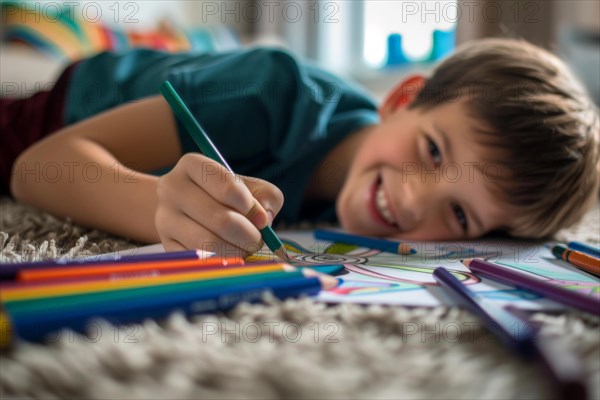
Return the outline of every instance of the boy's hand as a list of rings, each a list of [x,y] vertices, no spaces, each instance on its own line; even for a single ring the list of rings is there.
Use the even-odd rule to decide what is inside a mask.
[[[262,248],[263,242],[259,230],[271,223],[283,205],[283,194],[277,187],[267,181],[233,174],[220,164],[203,155],[195,153],[188,153],[182,157],[174,168],[159,179],[157,188],[158,202],[155,217],[155,225],[166,251],[189,249],[197,249],[215,252],[223,256],[247,256]]]

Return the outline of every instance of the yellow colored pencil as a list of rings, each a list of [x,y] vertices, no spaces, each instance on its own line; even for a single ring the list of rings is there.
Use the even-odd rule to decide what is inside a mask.
[[[3,288],[0,294],[0,301],[4,302],[18,300],[63,296],[72,294],[91,293],[152,286],[164,285],[192,281],[198,281],[211,279],[278,271],[292,267],[284,263],[273,263],[256,266],[242,266],[238,268],[219,270],[202,271],[190,273],[172,274],[162,276],[142,277],[137,277],[118,280],[63,283],[59,284],[50,284],[46,286]]]

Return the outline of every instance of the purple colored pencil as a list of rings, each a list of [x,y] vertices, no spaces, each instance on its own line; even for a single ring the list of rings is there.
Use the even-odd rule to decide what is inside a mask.
[[[91,265],[108,264],[115,262],[124,263],[136,263],[140,262],[174,260],[199,259],[206,256],[203,252],[196,250],[183,250],[183,251],[146,254],[136,255],[126,255],[122,256],[116,255],[98,259],[62,260],[58,260],[24,263],[0,263],[0,281],[10,280],[14,280],[19,272],[23,270],[63,267],[79,267]]]
[[[537,333],[535,329],[531,329],[522,319],[507,311],[502,307],[491,301],[482,297],[469,289],[464,285],[446,269],[442,267],[438,267],[433,271],[433,276],[440,286],[453,300],[462,305],[481,319],[489,330],[497,335],[498,338],[508,347],[521,356],[528,357],[532,355],[535,348],[533,341]]]
[[[600,317],[600,299],[563,288],[529,276],[523,273],[507,267],[503,267],[489,262],[477,259],[470,259],[468,260],[463,260],[463,264],[473,272],[505,284],[516,286],[538,293],[558,302],[586,311]]]

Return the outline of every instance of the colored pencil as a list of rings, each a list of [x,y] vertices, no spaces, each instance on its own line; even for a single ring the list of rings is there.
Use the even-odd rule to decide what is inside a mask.
[[[166,81],[161,84],[159,89],[176,116],[205,155],[213,160],[218,162],[233,173],[232,169],[210,139],[208,135],[194,117],[169,81]],[[263,240],[270,250],[275,254],[287,262],[291,261],[283,244],[271,227],[268,225],[260,230]]]
[[[547,282],[543,280],[531,277],[523,273],[510,268],[501,266],[485,261],[477,259],[468,259],[462,261],[465,266],[475,273],[502,283],[523,288],[543,295],[558,302],[586,311],[595,315],[600,316],[600,299],[578,293]]]
[[[415,254],[416,250],[409,245],[400,242],[363,236],[353,235],[337,231],[319,229],[315,229],[314,235],[316,239],[348,244],[351,244],[372,249],[376,249],[395,254]]]
[[[240,275],[279,271],[291,267],[287,264],[279,263],[271,263],[250,267],[242,266],[238,268],[206,271],[207,272],[200,271],[160,276],[142,277],[135,277],[130,279],[53,284],[49,284],[43,287],[20,287],[4,288],[0,293],[0,301],[5,302],[10,300],[53,297],[70,294],[98,292],[101,291],[120,290],[130,288],[160,285],[184,282],[188,281],[212,279]]]
[[[317,276],[317,272],[308,269],[271,272],[258,274],[246,275],[200,281],[178,283],[166,285],[136,288],[113,291],[77,294],[49,298],[13,301],[4,303],[5,309],[12,315],[13,313],[50,311],[58,309],[75,309],[90,305],[116,301],[125,301],[136,298],[151,297],[168,294],[202,290],[215,287],[230,286],[251,282],[268,282],[280,279]]]
[[[569,249],[561,245],[554,245],[551,249],[552,253],[556,258],[561,259],[578,268],[585,271],[596,275],[600,275],[600,259],[596,258],[584,253],[577,251]]]
[[[221,271],[228,269],[243,267],[240,265],[231,265],[231,266],[191,268],[179,269],[157,270],[146,270],[130,273],[118,273],[105,276],[81,277],[70,277],[59,279],[44,280],[24,281],[15,281],[5,282],[0,284],[0,290],[22,288],[39,288],[56,287],[62,285],[83,284],[95,282],[102,282],[122,280],[127,280],[137,278],[152,278],[196,272]]]
[[[77,332],[85,332],[88,325],[95,318],[102,318],[113,324],[121,324],[138,323],[147,318],[164,318],[177,309],[188,315],[227,310],[244,301],[254,302],[262,300],[263,295],[268,292],[281,299],[303,295],[315,295],[321,290],[335,287],[339,282],[336,278],[328,276],[319,277],[283,279],[270,282],[251,282],[237,285],[211,288],[203,290],[153,297],[144,296],[141,298],[124,302],[113,302],[62,312],[43,312],[30,314],[22,313],[9,314],[3,311],[0,315],[1,326],[0,339],[0,347],[9,347],[12,338],[16,336],[29,341],[42,341],[50,335],[64,328],[68,328]]]
[[[574,241],[572,241],[568,243],[568,247],[573,250],[581,252],[597,258],[600,258],[600,248],[595,247],[588,244],[583,243]]]
[[[239,257],[229,258],[214,257],[214,258],[172,260],[164,260],[145,262],[127,263],[123,264],[119,262],[91,265],[83,265],[78,268],[74,266],[37,269],[25,269],[16,273],[15,280],[22,282],[47,281],[74,278],[99,278],[122,274],[130,274],[139,273],[147,271],[165,272],[179,270],[194,270],[214,268],[221,268],[244,265],[243,259]]]
[[[536,333],[527,327],[524,321],[504,309],[493,302],[478,295],[470,290],[464,285],[446,269],[442,267],[437,267],[433,273],[433,277],[440,285],[445,292],[458,303],[464,306],[482,320],[490,331],[498,336],[499,339],[507,346],[520,355],[528,356],[532,354],[533,348],[533,339]]]
[[[109,264],[117,262],[121,264],[130,263],[166,261],[205,259],[219,257],[208,257],[205,253],[198,250],[184,250],[184,251],[122,256],[114,255],[110,255],[110,259],[103,255],[103,258],[92,258],[63,260],[61,259],[57,260],[21,263],[0,263],[0,281],[16,279],[16,275],[21,271],[26,269],[28,270],[54,268],[65,268],[70,267],[79,268],[83,266],[102,265]],[[231,257],[227,260],[237,259],[244,260],[240,257]]]

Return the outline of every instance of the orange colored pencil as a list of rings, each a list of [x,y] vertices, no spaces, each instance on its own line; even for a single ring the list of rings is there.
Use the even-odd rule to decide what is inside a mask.
[[[220,270],[197,271],[186,273],[153,276],[135,277],[131,279],[64,283],[51,284],[41,287],[5,287],[0,293],[0,302],[18,300],[62,296],[74,294],[101,292],[133,288],[155,286],[186,282],[197,281],[269,272],[280,271],[292,267],[288,264],[282,263],[270,263],[254,266],[241,266],[237,268],[231,268]]]
[[[566,247],[559,245],[554,245],[551,250],[554,256],[567,262],[583,270],[600,276],[600,259],[591,256],[581,252],[573,250],[567,249]]]
[[[244,265],[244,260],[240,257],[223,258],[217,257],[208,257],[210,258],[179,260],[165,260],[142,262],[133,264],[116,262],[96,265],[82,265],[81,267],[73,266],[52,268],[23,270],[17,273],[17,281],[24,282],[66,279],[73,278],[102,278],[117,274],[133,273],[147,271],[161,271],[194,269],[223,266],[240,265]]]

